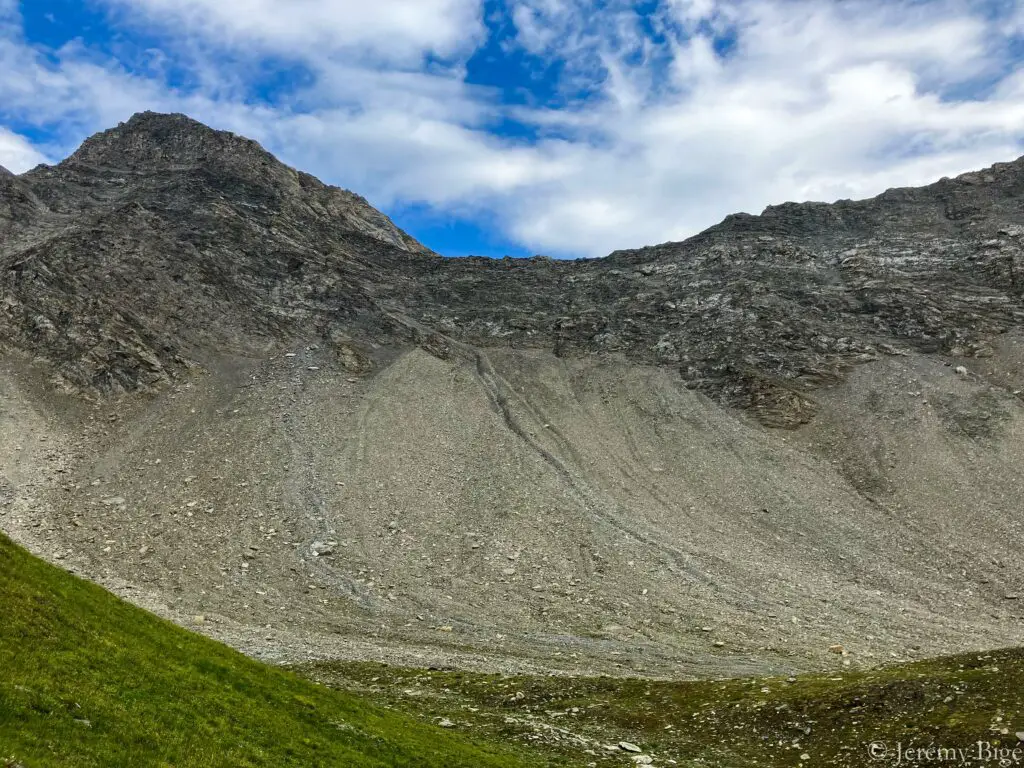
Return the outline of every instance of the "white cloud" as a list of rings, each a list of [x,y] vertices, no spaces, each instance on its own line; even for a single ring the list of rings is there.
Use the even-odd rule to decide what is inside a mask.
[[[680,20],[685,23],[691,24],[698,21],[712,17],[717,9],[716,4],[716,0],[670,0],[668,4],[673,14]]]
[[[604,100],[584,110],[550,111],[533,116],[540,124],[557,125],[581,137],[557,155],[572,154],[574,172],[508,203],[509,220],[518,238],[537,248],[599,255],[613,249],[685,237],[740,209],[757,213],[768,203],[870,196],[892,186],[916,185],[1013,157],[1024,151],[1024,103],[1020,83],[1000,46],[998,28],[968,6],[949,3],[829,3],[759,2],[676,3],[678,27],[692,30],[696,12],[714,16],[708,26],[722,30],[721,19],[732,21],[733,49],[727,57],[716,55],[707,37],[679,35],[672,43],[674,59],[666,71],[670,86],[653,87],[650,69],[629,63],[622,41],[603,41],[602,55],[609,58]],[[943,98],[971,78],[1006,78],[994,92],[979,100]]]
[[[257,44],[297,58],[348,51],[369,54],[384,61],[415,62],[427,53],[448,57],[473,48],[482,29],[480,0],[292,0],[285,4],[276,0],[104,0],[110,5],[123,9],[131,18],[143,14],[160,23],[173,22],[181,31],[236,45]]]
[[[617,248],[683,238],[733,213],[791,200],[871,196],[891,186],[917,185],[1024,153],[1024,78],[1009,49],[1008,18],[991,19],[974,0],[816,2],[812,0],[667,0],[659,12],[642,19],[628,0],[610,0],[603,11],[581,0],[516,0],[509,8],[521,48],[542,59],[566,59],[561,108],[504,107],[493,90],[466,85],[464,62],[480,42],[478,1],[429,0],[414,26],[396,16],[405,3],[297,2],[288,14],[273,13],[269,2],[246,3],[242,14],[240,0],[143,0],[130,6],[144,18],[190,33],[205,24],[208,36],[179,42],[165,56],[191,68],[197,84],[185,91],[168,87],[158,66],[134,75],[126,65],[74,44],[56,53],[55,64],[12,33],[0,34],[0,115],[58,127],[58,138],[71,142],[144,108],[186,112],[213,125],[255,137],[292,164],[365,194],[374,204],[422,203],[462,215],[484,212],[523,245],[543,253],[601,255]],[[246,60],[216,53],[248,46],[305,62],[312,79],[271,105],[251,98]],[[540,133],[535,141],[505,138],[490,128],[502,120],[518,121]],[[427,55],[454,55],[444,66],[413,66]],[[572,98],[582,83],[592,96]]]
[[[0,165],[15,173],[21,173],[32,168],[41,163],[47,162],[48,158],[32,145],[28,139],[0,126]]]

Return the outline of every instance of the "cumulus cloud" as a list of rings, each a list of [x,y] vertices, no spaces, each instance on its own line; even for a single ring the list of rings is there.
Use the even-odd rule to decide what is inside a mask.
[[[170,87],[159,66],[139,67],[77,44],[42,53],[11,32],[0,34],[0,113],[52,128],[67,145],[142,108],[185,111],[206,122],[255,137],[293,164],[367,195],[377,205],[426,204],[442,213],[495,220],[509,238],[533,250],[560,255],[602,255],[614,249],[683,238],[738,210],[757,212],[770,203],[871,196],[891,186],[917,185],[1024,153],[1024,78],[1016,59],[1024,30],[1016,5],[964,0],[847,0],[664,0],[655,8],[621,0],[596,5],[582,0],[506,0],[504,53],[519,54],[560,74],[549,99],[506,102],[500,89],[468,84],[469,58],[484,44],[479,1],[433,0],[417,4],[395,1],[362,5],[305,0],[281,15],[270,3],[235,0],[107,0],[122,23],[145,24],[167,36],[166,57],[193,74],[189,86]],[[305,76],[286,92],[264,100],[252,86],[252,64],[262,56],[284,57],[302,67]]]
[[[599,254],[613,248],[684,237],[738,210],[757,212],[770,202],[871,196],[890,186],[918,184],[1020,155],[1024,138],[1024,102],[1009,82],[1013,77],[992,22],[965,6],[930,4],[779,2],[675,3],[664,20],[683,32],[664,43],[674,50],[660,83],[653,78],[650,63],[632,63],[609,41],[601,41],[608,68],[602,99],[581,110],[550,111],[536,118],[586,136],[598,131],[599,139],[572,141],[566,151],[576,155],[575,171],[543,194],[510,203],[515,212],[510,221],[518,238],[537,247]],[[1008,87],[996,91],[949,96],[974,78],[1002,79]],[[689,33],[696,12],[708,15],[704,32]],[[728,50],[716,51],[716,34],[728,40]]]
[[[0,165],[15,173],[21,173],[34,167],[39,164],[47,162],[48,158],[37,149],[26,138],[0,126]]]
[[[124,10],[132,18],[144,14],[160,23],[171,21],[188,34],[199,34],[232,43],[258,44],[288,55],[302,57],[314,52],[321,55],[343,52],[367,54],[386,62],[416,62],[426,53],[449,57],[474,47],[482,30],[480,0],[291,0],[286,4],[273,0],[105,0],[109,5]]]

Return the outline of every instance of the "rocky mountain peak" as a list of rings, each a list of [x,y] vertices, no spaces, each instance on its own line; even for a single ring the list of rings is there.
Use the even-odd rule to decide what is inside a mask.
[[[121,170],[145,170],[163,166],[179,168],[214,162],[219,164],[242,156],[250,162],[277,164],[276,159],[256,142],[229,132],[216,130],[183,114],[166,114],[151,112],[143,112],[135,115],[126,122],[90,137],[64,164],[114,168]]]
[[[163,217],[166,230],[184,226],[191,237],[214,235],[226,216],[245,219],[248,225],[265,232],[269,226],[297,230],[299,242],[320,232],[319,244],[335,243],[343,233],[373,238],[405,251],[421,254],[431,253],[356,193],[326,184],[283,163],[253,140],[209,127],[185,115],[142,112],[111,129],[88,138],[76,152],[55,167],[40,166],[19,178],[49,210],[62,216],[78,216],[88,211],[106,217],[110,212],[140,208]]]

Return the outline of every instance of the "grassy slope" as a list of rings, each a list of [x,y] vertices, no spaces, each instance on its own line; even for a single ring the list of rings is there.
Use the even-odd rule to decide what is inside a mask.
[[[370,705],[355,696],[321,687],[286,671],[259,664],[219,644],[177,628],[35,558],[0,536],[0,764],[35,766],[331,766],[515,766],[523,764],[503,748],[471,744],[467,738]]]
[[[568,680],[548,677],[502,677],[450,671],[398,670],[372,664],[319,664],[302,668],[305,675],[373,697],[421,717],[448,716],[466,731],[531,746],[531,753],[550,759],[573,759],[572,764],[628,765],[628,755],[604,747],[628,739],[656,757],[655,766],[672,759],[682,766],[838,766],[897,765],[896,748],[939,746],[968,748],[980,741],[1018,752],[1016,765],[1024,765],[1024,749],[1016,734],[1024,729],[1024,650],[1007,650],[985,654],[974,654],[870,671],[787,678],[686,682],[659,682],[605,678]],[[883,742],[893,751],[887,759],[875,761],[867,754],[870,742]],[[593,741],[582,745],[577,735]]]
[[[800,678],[689,682],[533,677],[510,678],[448,671],[402,670],[367,664],[312,665],[301,672],[349,691],[330,690],[285,671],[259,664],[213,642],[170,625],[28,555],[0,535],[0,766],[164,766],[477,766],[629,764],[627,754],[602,748],[624,739],[640,744],[662,766],[671,758],[681,765],[723,766],[868,765],[867,743],[967,747],[980,740],[1012,750],[1024,725],[1024,651],[1011,650],[928,661],[889,669]],[[454,720],[458,731],[443,731],[424,723],[443,716]]]

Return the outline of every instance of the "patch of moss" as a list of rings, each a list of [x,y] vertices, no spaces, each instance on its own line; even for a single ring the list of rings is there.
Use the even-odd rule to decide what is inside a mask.
[[[782,678],[678,682],[607,678],[506,677],[457,672],[394,669],[372,664],[317,664],[298,670],[337,687],[356,690],[419,717],[446,717],[492,737],[530,746],[532,752],[547,759],[570,759],[620,763],[629,756],[613,747],[623,740],[638,744],[661,764],[674,759],[678,765],[727,766],[772,766],[821,765],[857,767],[897,763],[897,751],[933,745],[969,749],[981,743],[1004,749],[1022,748],[1015,733],[1024,730],[1024,650],[1013,649],[984,654],[972,654],[862,672]],[[872,744],[884,744],[889,756],[877,761],[869,751]],[[549,726],[569,733],[548,733]]]

